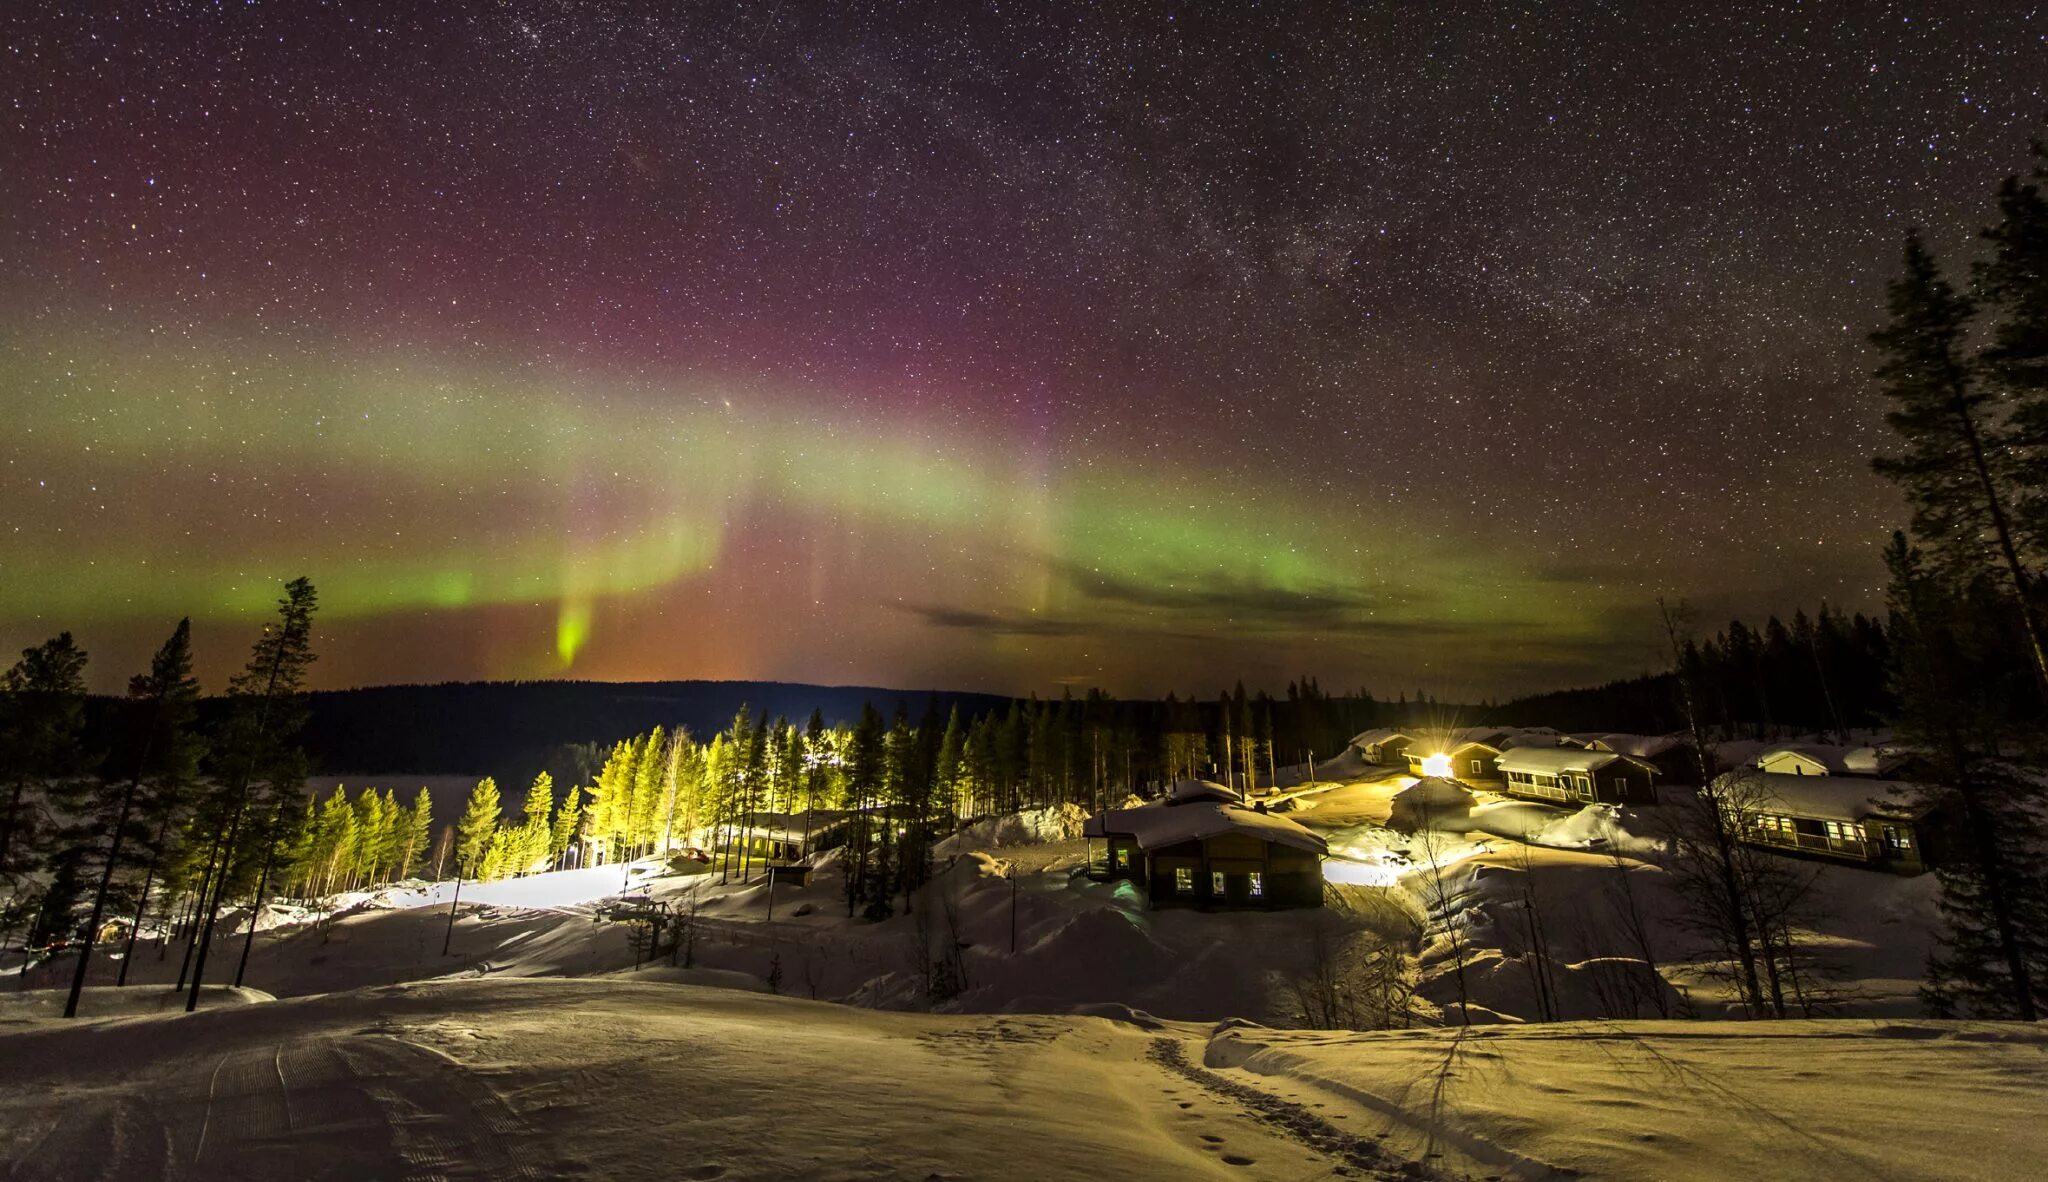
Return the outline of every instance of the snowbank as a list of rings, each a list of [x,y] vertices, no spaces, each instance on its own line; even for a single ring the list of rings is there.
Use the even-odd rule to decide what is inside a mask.
[[[184,1012],[187,995],[185,991],[155,986],[90,986],[81,993],[79,1015],[88,1019]],[[0,994],[0,1021],[62,1019],[69,989],[40,989]],[[228,986],[204,986],[200,993],[199,1008],[207,1010],[275,1001],[274,996],[257,989]]]
[[[942,857],[975,849],[1060,842],[1078,839],[1088,814],[1076,804],[1063,803],[1050,807],[983,819],[972,823],[934,845],[934,853]]]

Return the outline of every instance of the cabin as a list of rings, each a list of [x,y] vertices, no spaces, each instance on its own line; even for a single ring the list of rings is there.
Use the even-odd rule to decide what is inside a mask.
[[[854,814],[844,810],[809,810],[795,813],[758,812],[712,830],[708,835],[714,854],[770,865],[796,863],[819,851],[836,847],[844,842],[847,824]]]
[[[1196,798],[1105,811],[1087,820],[1082,831],[1088,845],[1089,877],[1098,881],[1129,881],[1140,890],[1150,907],[1192,907],[1206,909],[1271,909],[1321,906],[1323,898],[1322,858],[1328,853],[1325,839],[1286,818],[1221,800]]]
[[[1612,752],[1646,762],[1655,767],[1660,784],[1697,784],[1699,777],[1698,758],[1691,744],[1681,737],[1673,735],[1647,735],[1627,733],[1603,733],[1572,737],[1581,745],[1591,750]]]
[[[1768,774],[1779,775],[1884,777],[1896,771],[1902,761],[1898,755],[1872,746],[1852,747],[1822,744],[1793,744],[1768,747],[1760,751],[1755,760],[1755,767]]]
[[[1752,845],[1903,874],[1917,874],[1928,868],[1929,809],[1912,803],[1905,794],[1910,785],[1853,776],[1796,774],[1752,774],[1730,773],[1718,778],[1726,812],[1743,841]]]
[[[1453,778],[1465,782],[1493,783],[1500,779],[1497,762],[1511,731],[1473,729],[1419,739],[1405,751],[1410,774],[1420,777]]]
[[[1376,728],[1360,733],[1351,740],[1351,746],[1357,750],[1366,763],[1377,765],[1398,765],[1403,762],[1406,750],[1416,741],[1415,735],[1393,728]]]
[[[1656,767],[1649,762],[1615,752],[1573,747],[1516,747],[1500,754],[1497,764],[1507,795],[1559,803],[1655,804]]]

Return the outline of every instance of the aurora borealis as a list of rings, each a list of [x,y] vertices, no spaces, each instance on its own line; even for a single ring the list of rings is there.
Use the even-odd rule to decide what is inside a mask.
[[[1655,597],[1746,615],[1882,602],[1877,548],[1902,511],[1865,461],[1885,440],[1863,343],[1908,224],[1956,258],[2048,105],[2048,17],[2017,7],[1757,5],[1682,18],[1584,2],[1507,19],[1484,5],[638,5],[511,1],[497,4],[19,5],[0,15],[0,504],[0,648],[73,629],[110,687],[187,612],[216,678],[291,574],[322,588],[321,685],[481,677],[752,678],[1050,692],[1063,683],[1145,695],[1288,679],[1477,698],[1629,674],[1656,662]]]

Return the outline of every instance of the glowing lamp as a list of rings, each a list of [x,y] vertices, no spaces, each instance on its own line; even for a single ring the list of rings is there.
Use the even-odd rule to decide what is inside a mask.
[[[1424,775],[1429,777],[1450,778],[1453,774],[1452,764],[1449,754],[1437,753],[1424,758],[1421,765]]]

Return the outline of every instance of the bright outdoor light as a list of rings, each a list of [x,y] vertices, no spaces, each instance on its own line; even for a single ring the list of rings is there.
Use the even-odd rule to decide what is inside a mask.
[[[1425,776],[1447,778],[1452,776],[1452,765],[1449,755],[1441,753],[1426,756],[1422,762],[1422,769]]]

